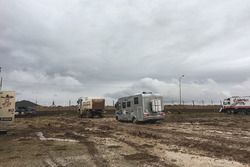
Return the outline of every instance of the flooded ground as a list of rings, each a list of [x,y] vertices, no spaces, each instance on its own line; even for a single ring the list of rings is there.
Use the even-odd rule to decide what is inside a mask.
[[[0,167],[13,166],[46,166],[50,167],[73,166],[79,167],[86,166],[134,167],[132,166],[152,167],[150,166],[175,167],[233,167],[250,166],[250,116],[242,115],[229,115],[221,113],[209,112],[189,112],[191,113],[172,114],[168,114],[166,120],[160,123],[152,124],[135,124],[124,122],[117,122],[114,118],[110,117],[91,119],[84,118],[80,119],[73,115],[55,116],[46,116],[30,118],[17,118],[14,124],[10,126],[8,134],[0,136]]]

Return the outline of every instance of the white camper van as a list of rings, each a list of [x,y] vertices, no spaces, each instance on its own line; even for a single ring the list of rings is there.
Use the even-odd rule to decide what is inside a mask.
[[[162,111],[164,110],[162,101],[163,97],[159,95],[151,93],[152,92],[143,92],[143,93],[131,96],[130,96],[119,98],[116,104],[116,120],[121,121],[132,121],[133,123],[140,122],[147,122],[145,121],[155,122],[159,120],[163,120],[165,117],[165,113]]]

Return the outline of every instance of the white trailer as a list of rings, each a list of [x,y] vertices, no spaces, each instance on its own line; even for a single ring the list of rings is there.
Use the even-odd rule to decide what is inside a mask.
[[[6,134],[7,132],[6,126],[14,122],[15,112],[15,97],[16,95],[14,91],[0,91],[0,134]]]
[[[15,114],[15,97],[16,95],[14,91],[0,91],[0,123],[5,124],[13,123]]]
[[[235,113],[240,113],[249,114],[250,112],[250,96],[232,96],[232,97],[225,99],[224,99],[222,107],[220,110],[220,112]]]
[[[131,96],[123,97],[118,99],[116,103],[116,120],[121,121],[132,121],[133,123],[140,122],[147,122],[145,121],[155,122],[159,120],[163,120],[165,118],[165,114],[163,111],[163,105],[162,101],[163,97],[159,95],[155,94],[153,94],[150,92],[143,92],[143,93]]]
[[[92,117],[96,116],[103,117],[103,115],[105,107],[105,99],[98,97],[88,97],[84,98],[79,98],[77,102],[78,104],[78,113],[80,117],[84,117],[84,116],[92,118]]]

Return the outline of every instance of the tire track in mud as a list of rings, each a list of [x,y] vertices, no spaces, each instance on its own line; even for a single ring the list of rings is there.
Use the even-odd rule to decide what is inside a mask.
[[[160,140],[159,142],[163,143],[167,145],[175,145],[179,147],[183,147],[189,150],[191,150],[192,154],[206,156],[213,158],[215,157],[223,159],[225,158],[229,160],[232,160],[243,163],[250,164],[249,155],[250,157],[250,152],[244,149],[241,149],[241,147],[249,147],[249,143],[236,142],[225,139],[227,138],[222,138],[215,136],[204,136],[196,134],[192,134],[183,132],[179,132],[167,129],[161,129],[149,128],[148,125],[140,125],[135,128],[136,125],[129,125],[129,124],[125,127],[115,123],[116,125],[114,126],[116,131],[122,131],[134,136],[142,138],[147,138]],[[120,140],[123,142],[138,149],[138,151],[143,152],[146,150],[142,149],[134,143],[126,140]],[[186,138],[188,137],[197,137],[202,140],[195,140]],[[107,126],[100,123],[99,122],[98,126]],[[232,147],[233,145],[238,147]],[[188,150],[187,153],[191,153]],[[201,139],[206,139],[205,141]],[[118,139],[120,138],[115,138]]]
[[[141,130],[137,131],[139,130],[132,131],[134,130],[129,130],[128,133],[139,136],[143,137],[159,139],[172,138],[177,138],[177,139],[181,137],[186,139],[191,138],[195,138],[200,140],[198,141],[209,141],[209,143],[213,143],[215,144],[222,143],[228,145],[230,145],[230,148],[243,148],[238,150],[243,150],[247,151],[246,148],[249,147],[250,149],[250,141],[246,141],[242,142],[243,141],[237,141],[223,137],[222,136],[217,134],[213,136],[212,135],[208,135],[189,133],[177,131],[169,129],[162,129],[148,128],[140,127],[139,129]],[[192,141],[196,141],[198,140],[194,140]]]
[[[87,134],[89,135],[92,134],[87,131],[87,133],[84,133],[86,136],[82,136],[72,133],[67,133],[64,135],[75,139],[79,141],[87,147],[88,152],[90,155],[92,160],[95,164],[97,167],[102,166],[102,167],[106,167],[111,166],[108,163],[108,161],[102,157],[99,153],[97,148],[96,147],[94,142],[88,140],[88,138]]]
[[[52,167],[60,167],[64,165],[58,163],[53,156],[49,153],[47,153],[48,157],[48,158],[44,160],[44,164],[47,166]]]
[[[64,133],[64,137],[68,137],[68,138],[77,140],[86,147],[93,163],[98,167],[100,166],[104,167],[108,167],[109,165],[107,161],[99,154],[98,150],[95,146],[95,143],[91,141],[88,140],[88,136],[79,136],[70,132],[73,132],[68,130],[70,129],[67,127],[70,126],[76,130],[82,130],[82,128],[78,126],[81,125],[82,124],[78,124],[77,126],[76,122],[73,123],[74,125],[73,127],[72,123],[72,120],[68,118],[61,118],[55,122],[47,124],[45,124],[45,127],[33,127],[33,130],[34,132],[41,131],[45,132],[47,135],[51,135],[55,133]],[[52,167],[63,166],[62,164],[57,163],[56,159],[51,155],[48,153],[46,153],[50,156],[48,158],[44,160],[44,163]],[[88,131],[87,131],[83,134],[87,134],[91,135],[92,134]],[[79,121],[80,120],[76,121],[79,122]],[[43,144],[46,145],[46,143]]]
[[[159,160],[161,159],[157,156],[151,155],[146,149],[135,143],[131,141],[123,140],[112,135],[111,134],[115,132],[120,131],[118,129],[106,124],[101,123],[85,122],[81,122],[81,124],[85,124],[86,126],[84,131],[81,127],[81,131],[78,126],[74,129],[79,131],[79,130],[86,136],[80,136],[72,133],[68,133],[66,132],[65,134],[68,138],[75,139],[79,141],[86,146],[91,157],[96,166],[108,166],[108,165],[107,161],[100,156],[94,142],[88,141],[88,137],[91,135],[93,138],[94,136],[101,137],[108,137],[113,138],[133,148],[138,151],[138,153],[130,155],[123,155],[123,156],[125,160],[134,161],[139,161],[143,163],[150,164],[150,166],[166,166],[168,167],[173,166],[177,166],[174,164],[166,163],[166,162]],[[49,133],[58,132],[61,130],[65,130],[65,123],[58,123],[59,127],[55,127],[51,126],[48,132]],[[47,163],[48,164],[49,163],[53,166],[57,165],[55,161],[54,162],[52,158],[51,157]],[[94,127],[99,129],[102,131],[91,131],[87,130],[85,129],[90,129]],[[156,163],[158,164],[160,165],[156,165]]]
[[[245,163],[250,164],[250,160],[248,157],[250,156],[250,152],[246,150],[240,149],[242,146],[242,144],[237,143],[236,144],[241,147],[236,148],[230,147],[235,143],[231,142],[227,142],[227,140],[220,140],[216,139],[213,137],[209,138],[198,136],[196,137],[208,139],[207,140],[207,141],[198,140],[194,140],[186,138],[186,136],[188,136],[192,137],[192,135],[181,132],[166,131],[164,132],[170,134],[170,136],[168,137],[164,137],[164,133],[160,132],[151,131],[152,129],[151,130],[147,129],[148,130],[139,130],[133,131],[135,130],[129,131],[128,129],[127,133],[131,134],[131,135],[143,138],[147,138],[160,139],[160,142],[165,144],[168,145],[175,145],[179,147],[183,147],[188,149],[189,151],[190,149],[201,155],[206,156],[214,158],[215,157],[224,159],[225,158],[243,163]],[[244,143],[243,147],[250,147]],[[201,151],[205,152],[203,153],[199,152]]]
[[[122,139],[117,136],[113,135],[118,131],[116,127],[112,126],[112,124],[95,123],[91,122],[93,123],[88,124],[90,129],[94,127],[94,128],[98,128],[92,131],[86,130],[86,128],[89,129],[85,125],[85,130],[81,129],[81,134],[85,134],[85,137],[77,135],[72,133],[68,133],[67,136],[68,136],[77,140],[78,140],[83,143],[89,145],[87,146],[89,149],[89,153],[92,155],[99,151],[94,147],[95,143],[93,142],[89,142],[87,138],[91,135],[91,137],[95,137],[110,138],[123,143],[133,148],[138,152],[134,154],[124,155],[122,155],[125,160],[128,161],[138,161],[142,164],[144,165],[148,165],[158,167],[178,167],[178,166],[170,162],[166,162],[161,160],[160,157],[151,154],[147,149],[132,141]],[[104,166],[106,165],[102,162],[106,160],[101,160],[95,163],[98,165]]]
[[[91,127],[96,127],[103,130],[107,130],[113,133],[119,131],[125,132],[133,136],[136,136],[142,138],[149,138],[158,140],[162,143],[169,145],[175,145],[179,147],[182,147],[187,149],[186,153],[191,153],[188,150],[191,150],[192,154],[206,156],[214,158],[214,157],[226,159],[233,160],[244,163],[250,163],[249,156],[250,152],[239,148],[244,147],[249,147],[249,143],[235,142],[219,136],[210,136],[201,134],[193,133],[187,133],[173,130],[169,129],[162,129],[160,128],[168,125],[158,125],[151,127],[148,124],[144,125],[136,125],[128,123],[124,123],[116,122],[112,119],[109,119],[106,123],[101,120],[83,120],[85,121],[77,120],[81,122],[79,123]],[[145,153],[145,149],[139,148],[141,147],[130,141],[123,141],[119,139],[112,135],[108,135],[107,133],[99,132],[92,132],[92,135],[97,136],[103,136],[115,138],[128,145],[137,149],[140,153]],[[98,151],[95,147],[95,143],[88,143],[88,141],[83,141],[88,147],[91,156],[95,156]],[[104,163],[97,160],[96,164],[102,164]],[[189,139],[189,137],[192,138],[196,137],[199,140]],[[68,119],[67,118],[67,122],[72,120]],[[104,159],[100,161],[105,161]],[[66,122],[66,119],[63,120]]]
[[[140,145],[137,144],[131,141],[123,139],[114,136],[112,137],[136,149],[139,153],[128,155],[127,155],[123,157],[127,160],[135,160],[139,161],[146,162],[153,166],[171,167],[178,167],[177,165],[169,162],[167,163],[164,161],[160,160],[160,157],[150,154],[145,148]]]
[[[138,153],[127,155],[123,155],[123,156],[125,160],[134,161],[139,161],[144,164],[146,163],[147,165],[161,167],[178,167],[178,166],[170,162],[166,162],[161,160],[159,156],[153,155],[146,149],[145,145],[143,146],[140,145],[130,140],[126,140],[115,135],[114,135],[117,131],[117,127],[115,128],[112,126],[105,124],[99,123],[94,127],[97,127],[102,130],[104,130],[105,134],[104,137],[108,137],[116,140],[117,141],[121,142],[135,149]]]
[[[142,136],[152,138],[150,137],[156,138],[163,139],[162,142],[166,144],[172,144],[190,149],[194,149],[197,152],[201,150],[206,152],[205,156],[224,158],[232,159],[239,162],[246,163],[250,163],[250,159],[246,157],[250,157],[250,152],[248,151],[250,147],[250,143],[248,142],[239,142],[227,139],[222,137],[218,137],[218,135],[214,136],[204,136],[196,134],[192,134],[183,132],[179,132],[165,129],[159,129],[155,134],[155,129],[151,128],[150,128],[145,131],[141,132]],[[196,137],[201,140],[199,140],[189,139],[186,137]],[[165,138],[165,134],[170,134],[170,136]],[[134,133],[129,133],[132,134]],[[139,135],[140,137],[140,132]]]
[[[240,149],[242,147],[249,147],[249,145],[237,143],[231,142],[225,139],[221,139],[214,137],[206,137],[197,135],[196,137],[200,138],[201,140],[197,140],[189,139],[186,136],[193,137],[192,134],[182,133],[183,132],[164,131],[170,136],[166,137],[165,137],[164,133],[156,133],[146,130],[148,131],[139,131],[137,132],[133,131],[127,132],[132,135],[137,136],[144,138],[148,138],[161,139],[161,143],[163,143],[167,145],[175,145],[177,146],[186,148],[190,150],[190,149],[196,152],[200,155],[211,157],[226,158],[230,160],[232,159],[239,162],[246,163],[250,163],[250,159],[248,157],[250,156],[250,152],[246,150]],[[239,146],[236,148],[231,146],[236,145]],[[206,139],[206,141],[202,140],[202,139]],[[203,153],[200,153],[202,149]]]

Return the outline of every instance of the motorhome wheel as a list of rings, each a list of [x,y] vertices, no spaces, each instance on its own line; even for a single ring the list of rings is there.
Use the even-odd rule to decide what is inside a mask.
[[[137,119],[134,117],[133,117],[132,121],[135,125],[137,123]]]

